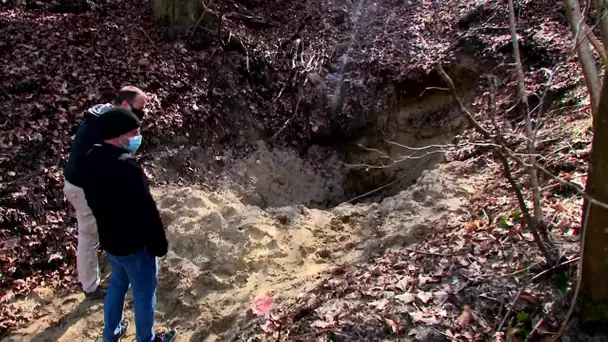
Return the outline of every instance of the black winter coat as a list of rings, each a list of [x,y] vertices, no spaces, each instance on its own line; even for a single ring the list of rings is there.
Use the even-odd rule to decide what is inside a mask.
[[[98,117],[108,110],[114,107],[110,104],[100,104],[92,107],[84,112],[84,121],[79,127],[75,135],[72,145],[69,158],[66,166],[64,169],[64,178],[70,183],[78,187],[82,187],[85,175],[81,167],[82,159],[86,154],[94,145],[102,142],[97,121]]]
[[[88,205],[91,209],[96,220],[101,248],[111,254],[118,256],[124,256],[132,254],[144,248],[153,256],[163,256],[167,253],[168,245],[163,225],[158,210],[149,190],[148,180],[135,158],[127,150],[105,143],[95,145],[84,157],[82,167],[85,176],[83,180],[83,187]]]

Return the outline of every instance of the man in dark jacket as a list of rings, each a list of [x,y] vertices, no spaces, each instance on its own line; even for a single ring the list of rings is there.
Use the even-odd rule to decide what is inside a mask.
[[[87,298],[94,299],[102,299],[105,293],[103,289],[99,287],[100,279],[99,265],[97,255],[98,239],[96,221],[87,203],[82,189],[83,179],[86,175],[81,166],[82,158],[91,148],[95,144],[101,142],[99,135],[98,119],[107,111],[115,107],[123,108],[132,110],[141,120],[144,114],[143,110],[147,100],[146,94],[140,89],[132,86],[127,86],[120,89],[113,103],[95,105],[84,112],[84,122],[79,128],[75,136],[68,161],[64,171],[65,182],[64,189],[64,194],[75,210],[78,226],[77,265],[78,277]]]
[[[124,301],[130,285],[133,293],[137,342],[156,341],[163,342],[173,340],[176,332],[154,333],[153,329],[157,278],[157,258],[167,254],[168,244],[158,210],[149,190],[147,178],[133,155],[143,141],[139,131],[140,121],[134,113],[129,110],[121,108],[115,108],[108,111],[97,120],[102,143],[94,145],[81,161],[84,174],[83,187],[87,202],[97,222],[100,246],[106,253],[112,270],[109,287],[104,302],[104,325],[103,337],[105,341],[114,341],[126,332],[127,324],[122,318]]]

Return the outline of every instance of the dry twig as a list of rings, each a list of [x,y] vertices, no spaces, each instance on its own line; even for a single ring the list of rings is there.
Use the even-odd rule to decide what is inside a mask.
[[[572,182],[563,179],[555,175],[540,165],[536,164],[535,167],[540,171],[546,175],[562,184],[567,186],[571,188],[579,195],[586,199],[593,204],[599,206],[603,208],[608,209],[608,204],[600,201],[592,197],[584,191],[585,190],[578,185]],[[513,151],[503,146],[503,151],[507,153],[508,156],[524,166],[528,167],[529,165],[515,155]]]
[[[535,130],[533,136],[533,143],[535,143],[536,138],[538,134],[538,132],[541,126],[541,120],[543,113],[544,109],[543,107],[543,103],[553,81],[553,72],[547,69],[543,68],[542,70],[549,74],[549,79],[545,85],[545,88],[539,102],[538,108],[538,112],[536,118],[536,125]]]
[[[403,250],[410,252],[420,254],[430,255],[432,256],[451,257],[460,255],[465,254],[465,252],[455,253],[436,253],[424,251],[417,250],[413,249],[406,248]]]
[[[302,91],[302,87],[300,87],[298,94],[298,98],[296,102],[293,115],[287,120],[285,122],[279,131],[276,132],[272,137],[272,139],[274,139],[282,133],[293,120],[297,115],[299,107],[299,105],[303,97]]]
[[[452,97],[457,104],[462,115],[466,118],[470,125],[483,135],[487,139],[495,142],[502,147],[494,150],[495,154],[501,162],[504,169],[505,175],[514,191],[518,200],[519,205],[526,220],[529,228],[534,237],[539,249],[549,264],[553,264],[553,258],[545,245],[538,232],[536,224],[528,209],[523,195],[515,180],[512,175],[508,161],[502,151],[508,150],[504,145],[501,136],[495,137],[486,129],[481,126],[475,119],[468,109],[464,105],[456,92],[455,86],[451,78],[445,72],[440,64],[438,64],[438,71],[440,75],[445,81],[450,89]]]
[[[407,160],[414,160],[423,158],[431,156],[440,153],[444,153],[444,151],[435,151],[427,152],[423,154],[418,156],[414,156],[415,152],[407,156],[403,157],[399,159],[393,159],[385,155],[380,157],[391,159],[392,163],[388,165],[372,165],[363,163],[361,164],[345,164],[346,167],[356,168],[359,167],[363,167],[367,169],[384,169],[389,168],[399,163],[403,162]]]
[[[604,47],[608,47],[608,20],[606,20],[608,13],[608,9],[605,4],[604,0],[592,0],[595,8],[597,17],[601,18],[596,25],[600,25],[600,30]]]
[[[547,238],[548,235],[542,225],[543,217],[537,171],[534,165],[536,164],[534,139],[534,135],[525,85],[525,80],[520,55],[516,26],[516,21],[513,0],[508,0],[510,30],[513,48],[513,53],[516,66],[519,101],[523,104],[523,109],[525,117],[525,124],[527,139],[527,146],[529,155],[529,162],[531,166],[528,170],[530,178],[530,186],[533,194],[534,224],[536,224],[536,229]]]
[[[544,318],[541,318],[538,322],[533,328],[531,332],[529,334],[524,342],[530,342],[535,335],[537,331],[538,331],[540,327],[544,322]]]
[[[361,198],[363,198],[369,196],[369,195],[382,190],[400,181],[410,175],[414,172],[419,169],[426,164],[429,160],[428,157],[427,159],[418,164],[403,175],[387,184],[370,191],[361,195],[355,197],[347,201],[346,202],[346,203],[350,203]]]
[[[547,269],[531,278],[522,285],[516,294],[514,298],[511,303],[506,315],[503,318],[500,324],[496,330],[496,333],[500,331],[506,322],[512,312],[514,306],[516,302],[527,286],[533,282],[538,280],[552,272],[560,268],[571,264],[576,262],[580,260],[580,257],[576,257],[571,259]]]
[[[599,105],[601,89],[601,80],[588,44],[583,44],[586,37],[580,34],[579,29],[585,18],[581,14],[578,0],[565,0],[567,16],[572,30],[574,34],[574,38],[584,76],[589,90],[594,117]]]
[[[557,333],[553,336],[551,341],[554,342],[558,341],[560,337],[564,334],[569,320],[572,314],[577,301],[582,283],[583,265],[584,259],[581,257],[579,261],[578,276],[576,285],[569,309],[565,319],[562,323]],[[591,203],[592,202],[588,201],[585,209],[584,222],[583,226],[581,229],[581,241],[580,254],[584,256],[585,241],[586,237],[587,225],[590,211]]]
[[[201,0],[202,1],[200,1],[204,9],[198,20],[196,24],[192,26],[188,29],[187,36],[192,36],[195,32],[196,30],[199,26],[203,18],[208,11],[208,6],[210,6],[213,0],[209,0],[209,3],[207,4],[203,3],[205,2]],[[191,33],[188,31],[192,30]]]

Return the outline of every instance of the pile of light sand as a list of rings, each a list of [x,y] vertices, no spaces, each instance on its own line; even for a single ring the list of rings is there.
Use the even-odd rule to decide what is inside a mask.
[[[379,203],[352,205],[344,204],[330,210],[308,209],[301,205],[265,209],[241,203],[242,198],[233,192],[209,193],[189,188],[177,189],[166,188],[155,191],[161,214],[167,225],[171,251],[161,262],[161,276],[159,284],[159,308],[174,325],[185,326],[190,333],[198,330],[198,336],[205,336],[209,333],[219,333],[232,323],[250,307],[252,297],[260,291],[272,291],[279,298],[297,295],[298,285],[336,264],[346,264],[377,255],[388,249],[414,243],[431,231],[434,224],[456,214],[470,192],[458,184],[457,180],[439,169],[426,172],[412,188]]]
[[[381,203],[345,204],[329,210],[308,209],[302,205],[260,207],[248,204],[247,194],[233,188],[218,192],[207,192],[191,188],[164,187],[152,190],[166,227],[171,251],[160,262],[158,293],[157,323],[181,327],[178,341],[202,340],[220,335],[246,314],[253,297],[261,291],[272,291],[278,304],[283,298],[296,296],[300,288],[332,265],[349,264],[419,240],[440,221],[454,219],[472,190],[454,171],[441,167],[424,173],[417,183],[396,196],[384,199]],[[43,314],[18,335],[8,338],[14,341],[28,340],[51,341],[82,341],[98,337],[103,326],[103,306],[86,304],[80,294],[60,298],[49,294],[42,296],[37,293],[45,289],[41,289],[27,299],[12,303],[15,310],[38,310]],[[307,184],[327,184],[312,176],[299,178]],[[134,324],[131,324],[127,341],[134,340]],[[132,304],[127,304],[127,317],[132,318]],[[306,191],[305,186],[295,188]],[[276,203],[287,202],[284,198]],[[273,192],[264,192],[268,197]]]

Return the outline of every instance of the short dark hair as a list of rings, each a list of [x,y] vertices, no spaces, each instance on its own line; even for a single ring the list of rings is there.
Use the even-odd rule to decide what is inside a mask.
[[[120,105],[123,101],[125,101],[130,104],[138,95],[146,96],[145,92],[139,88],[132,86],[128,85],[130,86],[125,86],[120,89],[117,94],[114,100],[114,104],[116,105]]]

